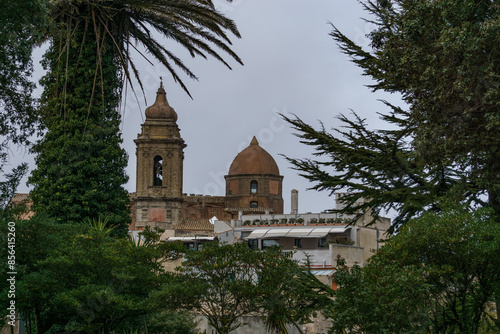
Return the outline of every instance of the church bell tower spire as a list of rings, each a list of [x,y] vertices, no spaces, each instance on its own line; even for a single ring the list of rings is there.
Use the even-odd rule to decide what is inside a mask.
[[[142,229],[147,226],[165,229],[170,229],[179,223],[181,219],[181,207],[183,199],[182,192],[184,149],[186,145],[180,134],[180,130],[176,122],[178,117],[176,112],[168,103],[162,80],[158,89],[155,102],[145,110],[146,119],[142,126],[142,130],[134,141],[136,145],[137,165],[136,174],[136,193],[133,199],[135,207],[136,221],[136,229]]]

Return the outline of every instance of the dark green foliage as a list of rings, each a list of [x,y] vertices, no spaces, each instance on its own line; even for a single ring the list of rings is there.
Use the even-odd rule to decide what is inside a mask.
[[[257,300],[262,319],[267,329],[272,332],[284,334],[288,333],[288,327],[292,324],[302,334],[302,324],[311,322],[311,316],[316,316],[317,312],[326,308],[331,302],[332,290],[312,274],[308,262],[304,268],[291,258],[291,252],[284,253],[279,247],[270,247],[258,255],[257,274],[259,282]]]
[[[35,111],[35,102],[32,95],[35,85],[30,79],[33,69],[31,57],[33,48],[40,37],[38,32],[45,21],[45,8],[46,2],[42,0],[29,1],[25,0],[6,0],[0,2],[0,174],[2,178],[0,185],[0,196],[1,218],[12,219],[12,207],[6,207],[14,195],[21,178],[27,173],[27,164],[22,164],[8,172],[4,171],[4,165],[7,161],[9,144],[28,145],[30,136],[35,133],[38,123],[38,117]]]
[[[414,265],[425,268],[425,280],[430,286],[429,295],[434,303],[432,310],[433,325],[436,330],[445,331],[452,329],[461,333],[477,333],[481,322],[485,316],[486,303],[493,302],[494,293],[498,291],[500,283],[500,226],[490,210],[480,209],[475,211],[455,205],[444,209],[443,213],[427,213],[412,222],[384,246],[382,256],[403,266]]]
[[[333,134],[322,128],[316,129],[296,117],[294,119],[283,116],[297,131],[302,143],[315,147],[315,159],[299,159],[287,158],[301,174],[315,185],[311,189],[328,191],[333,194],[336,190],[348,192],[342,199],[346,206],[342,209],[331,211],[336,212],[358,215],[368,211],[372,214],[374,222],[383,211],[396,210],[398,216],[392,221],[391,232],[425,210],[440,210],[440,203],[452,189],[468,189],[458,196],[459,200],[480,201],[474,188],[467,178],[467,173],[456,166],[445,161],[429,166],[426,161],[411,147],[410,142],[407,118],[401,110],[395,108],[393,114],[381,118],[401,128],[392,131],[370,130],[364,121],[354,114],[354,121],[342,115],[338,118],[343,124],[344,130],[335,129]]]
[[[215,242],[204,245],[201,251],[187,251],[180,274],[171,284],[163,286],[163,290],[156,297],[160,305],[164,303],[163,296],[170,296],[168,301],[176,307],[194,311],[207,317],[209,324],[215,328],[218,333],[227,333],[243,325],[238,317],[254,312],[261,315],[264,323],[268,329],[287,334],[287,329],[294,326],[302,333],[300,324],[309,322],[310,317],[330,302],[330,292],[328,287],[318,281],[307,267],[302,267],[291,257],[291,253],[286,253],[277,247],[263,251],[250,249],[246,244],[221,244]]]
[[[43,316],[42,311],[46,305],[40,296],[49,295],[59,288],[57,282],[53,285],[42,285],[41,280],[35,287],[36,294],[31,293],[25,283],[29,278],[40,277],[40,262],[48,257],[58,248],[62,248],[69,247],[73,236],[83,231],[83,226],[79,225],[77,226],[69,224],[61,225],[40,217],[36,217],[28,221],[15,221],[15,239],[16,285],[16,307],[19,312],[23,314],[28,322],[34,323]],[[7,258],[7,239],[8,235],[7,226],[8,221],[1,221],[0,229],[0,253],[3,258]],[[6,291],[7,286],[2,284],[2,289],[0,293],[0,298],[1,305],[6,305],[9,301]],[[1,279],[5,282],[7,278],[6,273],[9,272],[6,261],[2,261]],[[2,306],[0,316],[4,319],[6,308]]]
[[[113,226],[119,226],[115,233],[124,234],[130,221],[128,192],[121,186],[129,180],[124,171],[128,157],[126,153],[120,146],[122,140],[119,132],[120,116],[117,109],[118,99],[118,88],[121,83],[117,76],[118,67],[112,54],[106,53],[98,61],[95,51],[95,36],[88,35],[83,46],[77,45],[68,49],[69,53],[59,54],[58,48],[52,47],[44,59],[50,70],[42,82],[45,88],[42,99],[42,109],[47,130],[45,137],[36,144],[32,151],[38,154],[36,158],[37,166],[29,180],[34,186],[30,196],[33,201],[33,210],[39,214],[45,214],[61,222],[81,222],[86,218],[106,217]],[[60,62],[59,57],[66,59],[65,65]],[[108,47],[107,43],[100,41],[102,47]],[[66,69],[70,74],[67,81],[65,74]],[[101,60],[100,69],[94,65]]]
[[[199,333],[196,329],[197,322],[192,314],[182,310],[180,311],[168,311],[154,315],[148,320],[148,324],[147,328],[148,332],[152,333],[173,334],[197,334]]]
[[[378,28],[369,35],[374,53],[374,57],[364,57],[350,49],[346,49],[357,61],[367,74],[375,78],[377,82],[372,88],[402,92],[405,101],[409,103],[412,116],[422,127],[416,131],[418,141],[434,154],[461,154],[467,152],[482,153],[487,146],[498,147],[496,130],[499,124],[498,113],[500,105],[500,52],[498,48],[500,28],[500,5],[493,1],[476,0],[444,1],[411,1],[400,0],[383,2],[377,1],[367,2],[365,7],[375,18]],[[346,39],[335,29],[332,36],[341,43]]]
[[[179,84],[189,94],[188,90],[176,70],[177,67],[190,78],[197,79],[194,73],[178,57],[165,47],[165,42],[157,38],[152,32],[157,32],[171,42],[177,43],[188,51],[192,57],[199,56],[203,58],[210,56],[231,68],[216,50],[220,50],[242,65],[241,59],[230,49],[231,42],[228,36],[228,32],[240,38],[239,33],[234,22],[217,11],[211,0],[178,1],[174,0],[128,0],[124,1],[74,0],[64,0],[50,3],[50,15],[54,22],[49,28],[49,35],[63,48],[68,47],[67,41],[83,46],[83,41],[75,38],[73,33],[86,31],[112,42],[107,48],[100,47],[95,49],[96,54],[101,55],[107,53],[115,56],[123,75],[132,86],[132,79],[134,75],[142,89],[140,76],[133,60],[134,56],[145,57],[145,53],[136,46],[144,46],[148,56],[160,62],[171,74],[174,82]],[[57,42],[61,28],[66,30],[65,35]]]
[[[252,250],[245,244],[223,245],[225,244],[212,243],[204,244],[203,249],[199,251],[190,251],[186,253],[182,268],[179,268],[183,274],[183,283],[181,287],[184,291],[176,291],[170,294],[180,296],[187,296],[185,307],[189,308],[208,318],[209,324],[215,328],[218,333],[226,334],[242,325],[237,318],[256,310],[257,281],[255,264],[258,253]]]
[[[354,266],[353,268],[347,268],[340,262],[334,277],[334,281],[338,289],[335,293],[331,308],[326,310],[325,316],[331,318],[333,325],[329,332],[343,334],[346,329],[351,333],[425,333],[428,327],[427,310],[426,302],[428,285],[423,279],[424,271],[416,266],[403,266],[386,259],[379,255],[375,255],[365,267]]]
[[[20,222],[16,225],[18,274],[16,289],[16,307],[37,333],[81,332],[96,333],[142,327],[147,322],[155,323],[159,326],[167,320],[166,307],[159,308],[151,302],[150,295],[164,285],[169,283],[171,275],[164,270],[163,263],[177,257],[178,252],[177,245],[158,242],[158,236],[145,236],[144,242],[139,243],[127,238],[114,238],[110,236],[112,229],[103,221],[95,221],[88,225],[76,224],[63,224],[35,218],[27,222]],[[172,315],[172,321],[180,326],[189,326],[189,317],[180,315]],[[5,289],[2,288],[2,306],[6,301]],[[2,246],[7,243],[2,240]]]
[[[496,323],[498,331],[498,320],[491,316],[493,312],[486,313],[487,307],[495,308],[494,299],[500,285],[500,227],[489,211],[482,209],[474,211],[456,205],[451,207],[445,206],[443,211],[439,213],[427,212],[421,217],[410,221],[373,256],[365,267],[349,269],[340,266],[335,278],[338,288],[330,314],[334,322],[333,333],[342,333],[343,328],[349,328],[351,332],[390,333],[400,332],[409,333],[420,333],[429,331],[433,333],[478,333],[480,326]]]
[[[129,180],[124,171],[127,161],[127,154],[120,147],[122,140],[119,133],[120,119],[118,109],[124,78],[131,84],[131,73],[136,76],[142,86],[132,55],[136,42],[143,45],[149,53],[169,70],[174,80],[188,91],[173,67],[178,67],[192,78],[197,78],[186,66],[151,35],[150,29],[158,31],[165,37],[170,38],[189,50],[192,56],[211,56],[229,66],[210,46],[214,45],[240,63],[240,59],[227,47],[230,43],[226,31],[239,35],[234,23],[216,11],[211,1],[129,1],[64,0],[48,2],[49,22],[46,33],[51,45],[45,57],[45,65],[49,72],[42,81],[44,88],[40,111],[43,125],[47,131],[45,137],[35,145],[37,168],[28,181],[35,186],[30,195],[33,202],[33,210],[39,214],[45,214],[62,222],[77,222],[87,218],[106,217],[112,225],[121,227],[115,232],[123,235],[130,221],[128,193],[121,186]]]
[[[488,204],[500,213],[500,138],[498,134],[500,130],[500,53],[498,36],[500,36],[500,5],[495,1],[473,0],[416,1],[408,0],[362,1],[376,29],[366,36],[371,42],[372,50],[364,50],[334,27],[331,35],[342,49],[375,83],[370,88],[400,93],[408,106],[408,111],[385,102],[392,111],[381,115],[392,130],[373,131],[356,115],[351,119],[340,115],[340,120],[347,130],[332,135],[323,129],[317,130],[298,119],[287,119],[298,132],[303,142],[316,148],[317,154],[326,160],[307,160],[289,159],[304,176],[315,183],[312,189],[351,192],[345,199],[346,208],[340,212],[351,214],[372,209],[375,219],[382,210],[396,209],[398,215],[394,222],[394,229],[426,210],[441,210],[440,203],[451,190],[456,200],[483,204],[481,195],[488,195]],[[356,203],[361,197],[369,200],[364,204]]]
[[[335,28],[331,34],[345,53],[352,57],[354,62],[369,76],[374,79],[373,89],[400,93],[409,107],[408,116],[414,147],[423,161],[427,161],[429,166],[438,165],[445,159],[456,164],[459,169],[466,171],[477,188],[487,191],[490,204],[500,213],[500,158],[500,139],[498,135],[500,127],[500,39],[500,6],[497,1],[473,0],[414,1],[410,0],[387,0],[383,1],[364,1],[365,8],[372,16],[376,29],[367,36],[371,42],[372,51],[363,50]]]
[[[40,38],[39,31],[45,23],[46,7],[46,1],[42,0],[5,0],[0,3],[0,135],[2,139],[0,146],[2,153],[1,157],[2,164],[5,158],[4,151],[9,143],[24,144],[28,143],[28,137],[34,133],[37,118],[32,97],[32,92],[35,85],[29,80],[33,70],[31,57],[33,49]]]

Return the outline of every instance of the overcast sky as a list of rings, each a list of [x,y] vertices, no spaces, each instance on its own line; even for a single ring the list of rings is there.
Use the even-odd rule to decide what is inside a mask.
[[[373,27],[360,18],[368,16],[356,0],[235,0],[231,3],[214,0],[220,10],[237,23],[242,39],[233,39],[233,49],[245,63],[244,67],[226,57],[234,70],[230,70],[214,59],[191,58],[185,51],[166,41],[166,47],[174,51],[198,77],[200,81],[184,80],[193,97],[192,101],[182,89],[175,84],[166,70],[157,65],[153,66],[137,57],[148,103],[153,104],[160,76],[163,77],[169,103],[176,110],[181,134],[186,143],[184,166],[184,192],[209,195],[225,195],[224,178],[234,157],[249,144],[252,137],[256,136],[261,146],[274,157],[283,176],[283,193],[286,214],[290,212],[290,193],[293,188],[299,190],[299,212],[317,212],[334,207],[334,200],[328,193],[305,190],[312,185],[298,174],[280,154],[296,158],[311,157],[312,149],[300,143],[277,113],[295,114],[307,122],[316,125],[320,119],[327,128],[335,128],[340,124],[334,117],[340,113],[349,113],[351,109],[368,119],[373,128],[383,127],[375,113],[385,108],[377,99],[387,99],[395,101],[396,97],[372,92],[364,86],[370,82],[339,49],[329,35],[331,29],[330,22],[359,44],[368,47],[368,40],[364,37]],[[134,142],[144,118],[145,105],[141,96],[138,103],[132,94],[127,94],[123,121],[123,144],[129,155],[128,173],[130,180],[126,186],[128,191],[135,192],[136,159]],[[23,151],[14,150],[13,166],[18,160],[29,161],[34,168],[33,158]],[[18,191],[26,193],[30,189],[23,183]]]

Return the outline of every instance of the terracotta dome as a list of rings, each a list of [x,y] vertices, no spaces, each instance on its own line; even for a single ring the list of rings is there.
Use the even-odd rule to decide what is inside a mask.
[[[228,175],[249,174],[264,174],[279,175],[279,169],[275,161],[271,155],[260,146],[255,136],[254,136],[249,146],[238,154],[231,164]]]
[[[162,82],[157,92],[156,100],[154,104],[148,107],[145,111],[146,119],[170,119],[176,122],[177,118],[177,115],[174,109],[169,105],[166,97],[166,93],[163,87]]]

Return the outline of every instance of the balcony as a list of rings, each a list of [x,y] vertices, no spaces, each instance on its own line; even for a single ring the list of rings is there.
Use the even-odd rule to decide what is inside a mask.
[[[329,267],[335,267],[336,265],[337,256],[339,255],[346,261],[346,265],[350,267],[356,264],[364,264],[363,247],[359,247],[350,245],[345,245],[333,244],[329,243],[327,248],[309,248],[311,249],[304,248],[296,249],[293,255],[293,259],[297,260],[303,263],[305,263],[308,256],[309,256],[310,265],[314,268]]]

